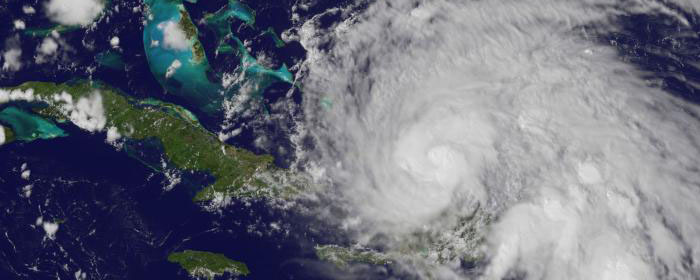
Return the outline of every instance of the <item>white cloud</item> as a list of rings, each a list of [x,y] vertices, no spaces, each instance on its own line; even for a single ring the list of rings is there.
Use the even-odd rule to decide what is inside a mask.
[[[47,222],[43,222],[42,227],[44,230],[47,238],[52,240],[55,239],[55,235],[59,228],[59,224],[55,223]]]
[[[33,89],[22,90],[18,89],[10,90],[0,89],[0,104],[7,103],[7,102],[23,100],[24,101],[34,101],[35,99],[34,93]]]
[[[45,37],[42,43],[39,48],[39,52],[42,54],[47,55],[51,55],[55,54],[58,48],[58,45],[55,40],[49,37]]]
[[[35,57],[35,63],[41,64],[55,59],[59,45],[54,39],[50,37],[46,37],[38,47],[37,52],[39,53]]]
[[[74,273],[75,280],[83,280],[87,279],[87,275],[86,273],[81,271],[82,270],[79,270]]]
[[[22,50],[18,48],[11,48],[13,49],[6,50],[3,55],[4,62],[2,68],[3,70],[8,71],[17,71],[21,69],[22,64],[20,60],[21,58]]]
[[[115,36],[110,39],[110,45],[113,47],[118,47],[120,42],[120,41],[119,37]]]
[[[107,135],[106,139],[107,143],[113,144],[113,145],[117,143],[117,139],[118,140],[123,136],[119,133],[117,128],[112,126],[107,130]]]
[[[3,126],[1,124],[0,127],[0,145],[4,144],[6,140],[5,130]]]
[[[102,130],[106,123],[106,118],[104,115],[104,111],[102,101],[102,97],[99,92],[95,92],[88,97],[80,97],[77,102],[67,108],[70,112],[69,117],[72,122],[83,129],[93,132]]]
[[[55,22],[65,25],[77,25],[86,26],[93,22],[96,17],[100,14],[104,7],[104,4],[102,0],[49,0],[45,6],[47,18],[48,17]]]
[[[26,14],[30,15],[35,13],[36,11],[33,7],[28,5],[24,5],[22,8],[23,12]]]
[[[175,74],[175,73],[182,65],[180,61],[176,59],[177,60],[174,60],[168,68],[167,68],[165,76],[166,78],[170,78],[171,76]]]
[[[304,83],[307,132],[316,139],[317,148],[306,155],[319,182],[328,182],[334,190],[323,190],[319,197],[328,197],[325,205],[342,208],[347,215],[332,216],[340,224],[348,224],[348,234],[358,243],[380,242],[389,252],[405,256],[407,265],[421,277],[439,279],[467,278],[458,258],[476,256],[483,259],[481,279],[691,279],[700,273],[700,258],[700,193],[698,189],[700,158],[700,125],[695,118],[700,108],[646,85],[633,68],[617,59],[616,49],[583,40],[571,29],[609,18],[608,10],[594,8],[607,0],[563,1],[533,1],[480,1],[432,2],[378,1],[350,23],[322,31],[314,21],[307,22],[301,40],[310,53]],[[477,208],[473,234],[467,234],[459,219],[469,215]],[[331,108],[319,105],[325,97],[334,101]],[[405,253],[409,247],[422,248],[418,252]],[[323,49],[330,40],[333,49]]]
[[[22,30],[26,28],[26,26],[25,22],[19,19],[13,21],[14,28],[18,30]]]
[[[106,118],[104,114],[104,109],[102,101],[102,97],[99,91],[95,91],[87,97],[81,97],[76,101],[74,101],[71,95],[65,92],[53,95],[53,101],[72,122],[77,126],[87,131],[94,132],[103,130],[106,124]]]
[[[167,21],[158,23],[157,28],[161,30],[163,34],[163,47],[176,50],[185,50],[189,48],[190,44],[187,38],[185,33],[179,26],[177,22],[173,21]]]
[[[29,198],[30,197],[32,193],[33,185],[27,185],[22,188],[22,194],[25,198]]]

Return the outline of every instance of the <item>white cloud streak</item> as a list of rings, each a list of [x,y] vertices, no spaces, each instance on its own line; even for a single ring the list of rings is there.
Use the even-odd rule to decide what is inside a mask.
[[[312,156],[316,178],[336,185],[338,196],[332,201],[344,205],[350,216],[345,218],[357,229],[354,238],[361,243],[379,236],[388,236],[388,251],[404,249],[407,242],[429,248],[430,242],[410,239],[415,232],[431,231],[450,236],[458,218],[478,209],[492,219],[479,230],[484,239],[479,250],[487,263],[478,277],[492,279],[523,276],[529,279],[688,279],[700,274],[700,188],[699,155],[700,123],[687,112],[698,114],[699,108],[646,85],[632,68],[618,60],[613,49],[586,41],[572,32],[573,27],[609,18],[600,7],[606,0],[512,1],[428,2],[417,6],[399,1],[379,1],[366,12],[328,32],[307,21],[301,41],[314,56],[307,63],[309,74],[305,81],[307,129],[319,142]],[[465,277],[458,263],[440,263],[428,257],[424,261],[435,263],[441,279]],[[457,248],[470,241],[463,238],[450,241],[448,248]],[[327,40],[334,40],[330,51],[319,48]],[[330,110],[320,104],[326,100],[333,101]]]
[[[167,69],[165,75],[166,78],[169,78],[173,76],[176,72],[182,65],[180,61],[176,59],[175,59]]]

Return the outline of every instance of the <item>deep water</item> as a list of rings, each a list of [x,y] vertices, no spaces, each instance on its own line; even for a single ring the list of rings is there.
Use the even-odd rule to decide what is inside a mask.
[[[0,185],[2,213],[0,219],[0,254],[0,275],[6,275],[1,279],[14,279],[19,275],[24,279],[40,279],[71,278],[78,269],[89,274],[90,279],[189,279],[177,265],[166,262],[167,254],[178,249],[208,250],[224,254],[230,258],[245,262],[253,272],[248,279],[296,279],[315,279],[306,274],[303,264],[314,259],[311,241],[315,235],[306,231],[303,218],[279,211],[268,210],[264,203],[256,202],[249,204],[238,203],[220,213],[209,213],[191,201],[193,186],[180,185],[168,193],[163,190],[164,177],[103,142],[104,136],[88,134],[72,126],[67,126],[70,137],[24,143],[16,142],[0,147]],[[32,226],[40,215],[46,221],[61,221],[54,241],[46,239],[43,228]],[[249,228],[266,230],[270,222],[282,222],[291,234],[249,232]],[[28,181],[20,177],[20,166],[26,163],[31,175]],[[23,197],[22,188],[27,185],[32,185],[30,198]],[[202,176],[193,176],[188,181],[202,180]]]

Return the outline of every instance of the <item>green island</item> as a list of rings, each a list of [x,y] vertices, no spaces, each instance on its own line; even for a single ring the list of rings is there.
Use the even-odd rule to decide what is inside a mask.
[[[178,22],[178,26],[183,30],[185,34],[187,39],[192,42],[192,52],[194,56],[193,58],[196,63],[200,62],[207,57],[206,56],[204,49],[201,43],[198,39],[198,30],[192,21],[188,13],[183,6],[179,6],[183,8],[180,11],[180,19]]]
[[[55,24],[48,27],[44,27],[30,28],[24,31],[24,34],[31,37],[45,37],[50,35],[54,33],[62,34],[70,32],[81,29],[81,27],[77,25],[73,26],[69,26]]]
[[[193,201],[206,201],[239,195],[254,196],[269,191],[268,184],[256,176],[257,172],[279,173],[272,163],[272,155],[256,155],[249,151],[231,146],[220,141],[217,136],[203,128],[189,111],[176,105],[153,100],[139,101],[122,94],[116,89],[103,84],[87,81],[72,83],[58,84],[46,82],[28,82],[8,90],[32,90],[36,101],[42,103],[44,107],[34,109],[37,114],[60,122],[71,120],[71,112],[65,110],[65,100],[57,97],[67,94],[72,100],[79,101],[99,95],[101,99],[105,121],[104,126],[100,131],[113,130],[121,136],[134,140],[143,140],[156,139],[162,144],[164,156],[180,170],[206,172],[214,176],[215,182],[194,195]]]
[[[344,269],[348,267],[349,265],[354,263],[359,264],[382,265],[388,265],[392,262],[387,255],[371,250],[358,249],[343,247],[336,245],[317,245],[315,248],[315,252],[318,258],[321,260],[329,262],[335,265],[339,268]]]
[[[213,279],[226,273],[229,273],[236,276],[247,276],[250,272],[248,268],[244,263],[232,260],[221,254],[202,251],[184,250],[186,251],[171,253],[167,258],[169,262],[176,263],[180,265],[184,269],[194,278]]]

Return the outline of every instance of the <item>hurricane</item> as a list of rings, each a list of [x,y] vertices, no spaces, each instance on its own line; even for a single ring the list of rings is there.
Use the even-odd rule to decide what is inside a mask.
[[[616,31],[615,16],[627,13],[658,13],[684,20],[665,4],[693,11],[700,8],[697,2],[574,0],[511,1],[384,1],[368,3],[365,9],[335,9],[326,13],[342,16],[345,20],[327,27],[320,16],[307,22],[297,31],[308,54],[301,83],[305,94],[303,132],[314,143],[304,154],[302,163],[315,180],[326,184],[323,202],[342,211],[324,211],[324,218],[336,220],[356,245],[374,248],[396,257],[399,267],[422,279],[697,279],[700,274],[700,169],[700,121],[698,106],[656,87],[645,71],[619,58],[615,44],[603,43],[600,34]]]

